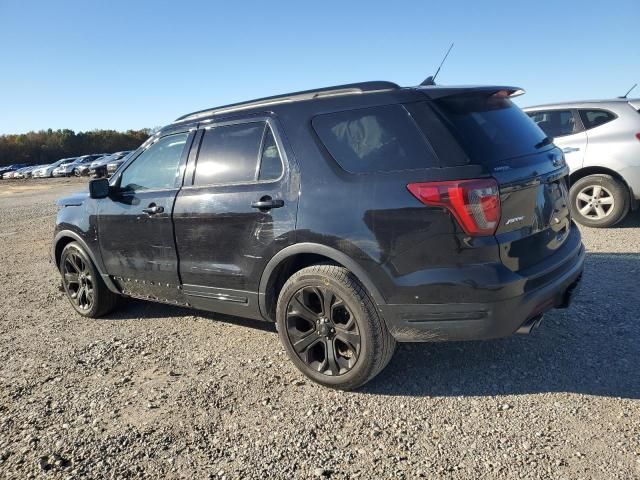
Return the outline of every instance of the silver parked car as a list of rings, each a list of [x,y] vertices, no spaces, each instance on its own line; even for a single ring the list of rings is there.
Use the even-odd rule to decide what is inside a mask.
[[[75,159],[75,157],[71,158],[66,158],[60,159],[53,163],[37,169],[33,173],[33,178],[47,178],[53,176],[53,171],[59,166],[73,162]]]
[[[22,174],[31,168],[33,167],[31,166],[26,166],[16,170],[5,173],[2,176],[3,179],[14,179],[23,178]]]
[[[640,199],[640,99],[630,99],[622,97],[617,99],[561,103],[528,107],[524,110],[564,153],[570,172],[570,197],[574,219],[588,227],[609,227],[623,219],[630,209],[635,209]]]
[[[26,169],[21,169],[15,176],[14,174],[14,178],[20,178],[22,179],[31,178],[35,169],[45,166],[45,165],[40,164],[42,165],[31,166],[24,168]]]
[[[105,154],[92,154],[90,155],[84,155],[76,158],[73,162],[67,163],[62,164],[53,171],[53,176],[64,176],[68,177],[76,175],[77,168],[83,165],[88,165],[96,159],[101,157]]]

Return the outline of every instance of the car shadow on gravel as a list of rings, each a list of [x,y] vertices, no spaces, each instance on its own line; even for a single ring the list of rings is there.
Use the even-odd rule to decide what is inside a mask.
[[[611,397],[640,398],[640,298],[638,285],[640,281],[640,254],[588,253],[580,292],[568,310],[555,310],[547,314],[540,327],[527,336],[515,336],[491,341],[400,344],[394,358],[383,372],[358,391],[364,394],[423,396],[478,396],[560,392],[570,392]],[[153,319],[199,317],[276,334],[275,326],[270,323],[149,302],[128,299],[127,305],[100,321],[136,320],[149,321]]]
[[[275,325],[268,322],[243,318],[217,313],[213,313],[170,305],[132,299],[125,299],[126,304],[108,316],[98,319],[98,321],[110,321],[131,320],[150,321],[151,319],[199,317],[218,322],[222,322],[263,331],[276,333]]]
[[[560,392],[571,392],[591,395],[640,399],[640,254],[591,253],[587,255],[582,287],[572,306],[566,310],[555,310],[547,314],[540,327],[528,336],[514,336],[500,340],[477,342],[401,344],[389,366],[377,377],[361,389],[361,393],[418,396],[478,396]]]
[[[640,227],[640,210],[635,210],[637,211],[632,211],[619,223],[609,228],[636,228]]]

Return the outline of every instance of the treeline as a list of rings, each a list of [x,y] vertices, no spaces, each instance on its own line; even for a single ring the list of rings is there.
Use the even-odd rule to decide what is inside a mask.
[[[48,129],[36,132],[30,132],[23,134],[0,135],[0,165],[7,165],[16,163],[39,164],[47,164],[66,157],[74,157],[86,154],[99,153],[110,153],[118,151],[135,149],[148,138],[151,133],[150,129],[134,130],[129,130],[125,132],[118,132],[114,130],[97,130],[86,132],[75,132],[69,129],[57,130]]]

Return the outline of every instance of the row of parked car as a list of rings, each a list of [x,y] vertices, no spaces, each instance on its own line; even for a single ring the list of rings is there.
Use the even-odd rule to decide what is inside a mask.
[[[22,164],[15,164],[3,167],[0,167],[0,178],[4,179],[21,178],[40,178],[59,177],[82,176],[103,177],[111,175],[125,161],[127,157],[133,151],[121,151],[110,154],[93,154],[76,157],[60,159],[52,164],[32,165]]]

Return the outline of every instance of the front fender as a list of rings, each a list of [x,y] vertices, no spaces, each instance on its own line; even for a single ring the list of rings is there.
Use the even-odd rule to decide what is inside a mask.
[[[73,241],[78,243],[87,254],[95,266],[106,285],[113,293],[120,293],[119,289],[115,285],[110,277],[106,272],[100,255],[96,255],[83,238],[75,231],[68,229],[60,229],[55,235],[50,254],[52,261],[59,270],[57,251],[58,253],[58,246],[67,244]]]

